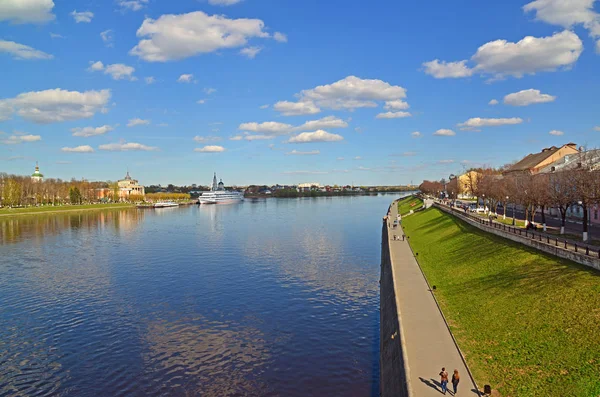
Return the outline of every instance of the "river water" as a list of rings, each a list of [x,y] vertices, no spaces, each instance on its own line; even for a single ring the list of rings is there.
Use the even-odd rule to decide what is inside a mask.
[[[395,194],[364,197],[256,200],[232,205],[170,208],[157,210],[121,210],[0,218],[0,396],[379,396],[379,279],[381,220]]]

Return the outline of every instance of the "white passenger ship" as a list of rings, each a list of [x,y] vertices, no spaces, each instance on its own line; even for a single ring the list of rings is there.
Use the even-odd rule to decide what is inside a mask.
[[[212,187],[210,192],[205,192],[200,196],[198,200],[199,204],[220,204],[233,203],[243,201],[244,198],[243,193],[235,191],[226,191],[222,179],[217,185],[217,178],[215,172],[213,179]]]

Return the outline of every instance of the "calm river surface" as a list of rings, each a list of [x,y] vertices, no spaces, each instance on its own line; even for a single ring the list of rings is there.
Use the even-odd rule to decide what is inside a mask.
[[[379,392],[379,279],[381,219],[395,195],[381,195],[368,197],[263,200],[231,205],[171,208],[156,210],[121,210],[0,219],[0,396],[377,396]]]

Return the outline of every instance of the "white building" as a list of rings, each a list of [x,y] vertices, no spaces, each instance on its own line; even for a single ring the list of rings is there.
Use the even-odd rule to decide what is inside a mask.
[[[40,172],[39,167],[37,161],[36,163],[35,170],[33,174],[31,176],[31,180],[34,182],[42,182],[44,177],[42,173]]]

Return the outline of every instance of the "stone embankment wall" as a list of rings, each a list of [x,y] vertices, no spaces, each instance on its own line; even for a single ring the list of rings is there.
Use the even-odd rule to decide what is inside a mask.
[[[486,224],[482,224],[447,207],[436,203],[435,207],[460,219],[481,230],[525,245],[558,257],[570,260],[574,262],[600,270],[600,258],[586,254],[582,252],[575,252],[571,250],[564,249],[552,243],[548,244],[547,242],[535,240],[530,238],[492,227]]]
[[[400,330],[393,277],[387,223],[387,216],[383,221],[382,229],[381,262],[380,297],[380,393],[381,397],[408,397],[409,395],[404,362],[401,343]]]

